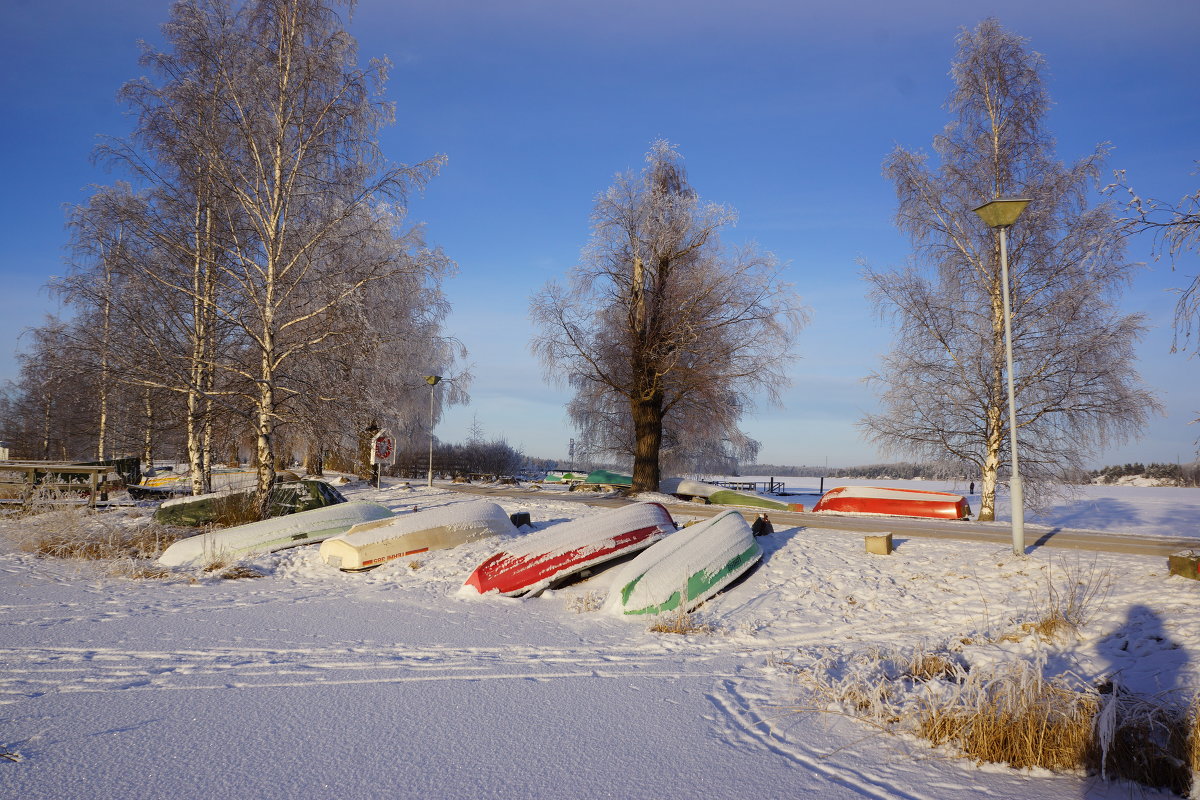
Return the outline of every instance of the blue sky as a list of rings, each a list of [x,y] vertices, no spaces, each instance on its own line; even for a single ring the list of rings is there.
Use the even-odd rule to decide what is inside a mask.
[[[394,63],[387,95],[397,103],[397,123],[381,135],[387,157],[403,163],[445,153],[449,164],[410,211],[460,268],[445,287],[454,309],[448,328],[468,346],[474,376],[471,405],[451,410],[437,431],[443,439],[464,440],[472,423],[533,455],[565,457],[572,432],[565,418],[566,392],[548,383],[528,352],[530,294],[578,262],[593,200],[618,171],[639,167],[651,140],[662,136],[677,144],[701,196],[737,208],[741,222],[725,236],[730,243],[753,240],[779,257],[811,312],[812,322],[801,335],[784,408],[759,408],[745,425],[762,443],[761,460],[774,463],[849,465],[881,459],[853,425],[876,401],[863,380],[889,346],[890,331],[867,303],[857,261],[881,267],[903,264],[910,248],[892,225],[895,195],[880,173],[881,160],[896,145],[925,149],[945,124],[950,65],[957,31],[993,14],[1045,56],[1059,158],[1072,161],[1106,141],[1114,147],[1110,160],[1144,194],[1174,200],[1194,190],[1200,156],[1199,3],[1176,0],[1124,0],[809,4],[783,0],[640,0],[516,0],[498,4],[475,0],[361,0],[349,23],[364,58],[386,55]],[[97,134],[125,135],[130,123],[113,99],[121,83],[139,75],[137,39],[156,42],[170,5],[162,0],[1,0],[0,91],[7,114],[0,136],[4,189],[0,198],[0,379],[15,376],[11,344],[55,306],[41,287],[64,267],[64,205],[86,201],[89,185],[117,179],[89,162]],[[1172,289],[1200,271],[1200,259],[1190,254],[1177,268],[1150,260],[1150,241],[1133,240],[1129,258],[1148,262],[1122,300],[1125,310],[1146,313],[1152,331],[1138,346],[1137,369],[1167,407],[1141,440],[1093,454],[1093,463],[1189,460],[1200,431],[1187,423],[1200,414],[1200,363],[1172,350]]]

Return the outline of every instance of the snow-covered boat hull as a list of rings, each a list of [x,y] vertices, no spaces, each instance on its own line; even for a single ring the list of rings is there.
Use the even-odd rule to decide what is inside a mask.
[[[668,478],[660,481],[660,491],[684,498],[704,498],[708,504],[762,508],[780,511],[804,511],[804,506],[800,504],[792,504],[748,492],[729,489],[714,484],[683,478]]]
[[[747,492],[725,489],[721,489],[709,495],[708,502],[715,505],[744,506],[782,511],[804,511],[804,506],[800,504],[793,504],[780,501]]]
[[[504,550],[488,558],[471,573],[465,584],[482,593],[494,591],[507,596],[525,595],[531,596],[577,573],[644,549],[676,529],[667,509],[658,503],[636,503],[582,519],[560,524],[521,538]]]
[[[761,558],[763,552],[750,527],[737,511],[727,510],[707,520],[685,528],[648,548],[623,567],[618,574],[609,595],[608,608],[616,613],[631,615],[655,614],[680,609],[689,611],[724,589],[751,569]]]
[[[660,480],[659,488],[661,492],[686,498],[693,497],[707,498],[715,492],[720,491],[721,487],[710,483],[686,478],[672,477]]]
[[[347,571],[367,570],[398,558],[432,550],[447,549],[482,538],[504,534],[515,535],[517,530],[499,505],[485,500],[476,500],[355,525],[343,534],[326,539],[320,546],[320,557],[328,565]]]
[[[384,506],[369,502],[348,502],[193,536],[176,542],[167,548],[157,561],[166,566],[200,565],[221,560],[231,560],[317,542],[345,532],[354,525],[393,516],[393,512]]]
[[[951,493],[895,488],[856,486],[835,487],[825,493],[813,508],[813,512],[832,512],[887,515],[945,519],[967,519],[972,512],[965,497]]]

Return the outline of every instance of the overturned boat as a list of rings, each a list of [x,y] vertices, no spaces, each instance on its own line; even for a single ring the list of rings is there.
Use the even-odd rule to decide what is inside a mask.
[[[703,498],[707,504],[750,507],[781,511],[805,511],[804,505],[780,501],[751,492],[725,488],[715,484],[684,478],[668,478],[660,481],[660,491],[685,499]]]
[[[205,494],[175,498],[164,501],[154,513],[154,520],[163,524],[195,527],[216,522],[225,514],[252,505],[256,494],[253,490],[228,491],[224,490]],[[318,480],[297,480],[278,483],[273,487],[269,496],[269,514],[272,518],[347,502],[347,498],[333,486]]]
[[[394,515],[391,510],[377,503],[356,501],[344,503],[201,534],[180,540],[169,546],[157,560],[165,566],[200,565],[222,561],[230,561],[300,545],[315,543],[344,532],[359,523],[388,518]]]
[[[517,539],[509,546],[485,560],[471,573],[465,584],[482,593],[494,591],[507,596],[532,596],[579,573],[644,549],[676,529],[670,513],[659,503],[635,503],[588,517],[559,524]]]
[[[485,500],[474,500],[357,524],[344,533],[327,539],[320,546],[320,557],[326,564],[344,571],[365,571],[395,559],[432,550],[446,549],[485,537],[517,533],[516,528],[499,505]]]
[[[825,493],[813,508],[814,512],[869,514],[958,520],[970,518],[971,510],[965,496],[949,493],[897,488],[858,486],[845,486],[834,488]]]
[[[176,472],[169,468],[152,468],[145,473],[140,483],[126,487],[133,499],[160,499],[192,493],[191,475],[190,471]],[[253,489],[257,481],[257,470],[237,467],[228,468],[214,467],[211,472],[211,488],[214,492]]]
[[[740,513],[730,509],[702,522],[686,527],[648,548],[620,569],[613,583],[606,606],[616,613],[627,615],[656,614],[673,610],[690,611],[728,586],[745,574],[761,559],[763,552],[750,527]]]

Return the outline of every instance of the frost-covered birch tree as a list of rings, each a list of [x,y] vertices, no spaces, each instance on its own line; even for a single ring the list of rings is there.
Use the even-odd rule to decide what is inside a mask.
[[[1080,467],[1099,449],[1139,431],[1158,404],[1135,372],[1133,345],[1145,330],[1142,315],[1123,313],[1114,303],[1136,267],[1126,260],[1119,225],[1110,203],[1091,204],[1089,194],[1104,162],[1104,147],[1068,166],[1055,158],[1053,138],[1043,123],[1051,101],[1042,81],[1043,58],[992,18],[960,35],[951,73],[955,84],[947,104],[952,120],[932,144],[936,160],[898,146],[885,161],[884,173],[895,185],[899,203],[897,226],[910,237],[914,250],[908,267],[891,271],[864,270],[878,308],[895,326],[894,346],[870,381],[881,393],[882,411],[859,422],[864,433],[890,451],[931,459],[954,458],[981,471],[981,519],[994,519],[996,490],[1008,452],[1002,293],[997,236],[971,210],[1001,195],[1033,199],[1008,236],[1020,459],[1036,503],[1037,487]]]
[[[551,282],[532,298],[531,315],[538,330],[531,350],[541,358],[550,379],[568,384],[576,393],[567,410],[592,451],[632,458],[634,490],[657,491],[664,447],[700,449],[726,443],[752,450],[753,442],[738,428],[741,417],[761,400],[775,403],[788,380],[785,369],[805,317],[798,298],[781,278],[777,259],[752,247],[733,249],[721,245],[720,232],[735,222],[731,209],[702,201],[689,184],[679,155],[667,141],[656,141],[646,157],[647,165],[639,174],[619,174],[611,187],[597,197],[592,216],[593,235],[580,264],[570,272],[568,286]]]
[[[410,167],[386,161],[377,147],[377,130],[393,120],[393,108],[379,97],[386,78],[386,62],[358,66],[355,42],[342,25],[336,0],[249,0],[235,8],[223,0],[179,0],[164,31],[168,48],[144,53],[150,76],[127,84],[121,95],[138,117],[133,138],[107,143],[100,154],[132,172],[135,188],[100,189],[86,218],[103,220],[92,232],[118,227],[126,236],[123,278],[143,307],[125,305],[125,332],[137,341],[127,352],[154,353],[153,368],[128,363],[122,379],[149,389],[175,391],[187,396],[188,447],[196,492],[205,487],[198,477],[211,466],[214,415],[240,415],[255,437],[259,497],[264,503],[273,480],[278,426],[322,416],[347,422],[334,406],[376,401],[375,418],[394,412],[392,398],[361,385],[362,367],[348,377],[326,367],[370,350],[376,364],[382,356],[381,340],[403,329],[408,358],[426,372],[451,373],[455,351],[439,328],[446,311],[439,280],[454,266],[442,253],[426,247],[418,228],[405,221],[407,195],[438,172],[440,156]],[[96,278],[107,261],[94,257],[59,286],[80,306],[100,304]],[[402,318],[386,320],[389,334],[373,342],[363,312],[372,302]]]
[[[1174,268],[1184,254],[1200,255],[1200,190],[1173,202],[1138,195],[1127,183],[1125,173],[1117,172],[1117,183],[1111,188],[1122,187],[1128,192],[1128,209],[1133,215],[1123,220],[1132,232],[1147,233],[1153,236],[1155,258],[1167,255]],[[1187,276],[1187,285],[1180,290],[1175,310],[1175,338],[1171,352],[1190,349],[1195,355],[1200,352],[1200,278],[1198,274]],[[1200,162],[1196,162],[1196,172],[1200,174]]]

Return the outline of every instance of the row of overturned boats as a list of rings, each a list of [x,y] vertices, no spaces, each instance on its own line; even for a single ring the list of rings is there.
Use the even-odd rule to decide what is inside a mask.
[[[517,525],[530,525],[527,514],[507,515],[497,503],[481,499],[398,513],[375,502],[351,501],[197,535],[177,541],[165,550],[158,562],[169,567],[200,567],[216,562],[226,562],[306,544],[320,544],[319,557],[327,566],[347,572],[363,572],[398,559],[497,536],[504,544],[465,577],[462,591],[527,598],[609,568],[615,569],[606,606],[615,613],[633,616],[692,610],[748,573],[764,555],[753,530],[739,511],[731,508],[705,519],[678,526],[667,508],[658,502],[637,502],[523,534]],[[964,519],[969,513],[965,498],[945,493],[871,487],[840,487],[825,494],[814,509],[837,513],[867,513]],[[698,497],[695,486],[676,486],[678,497]]]

